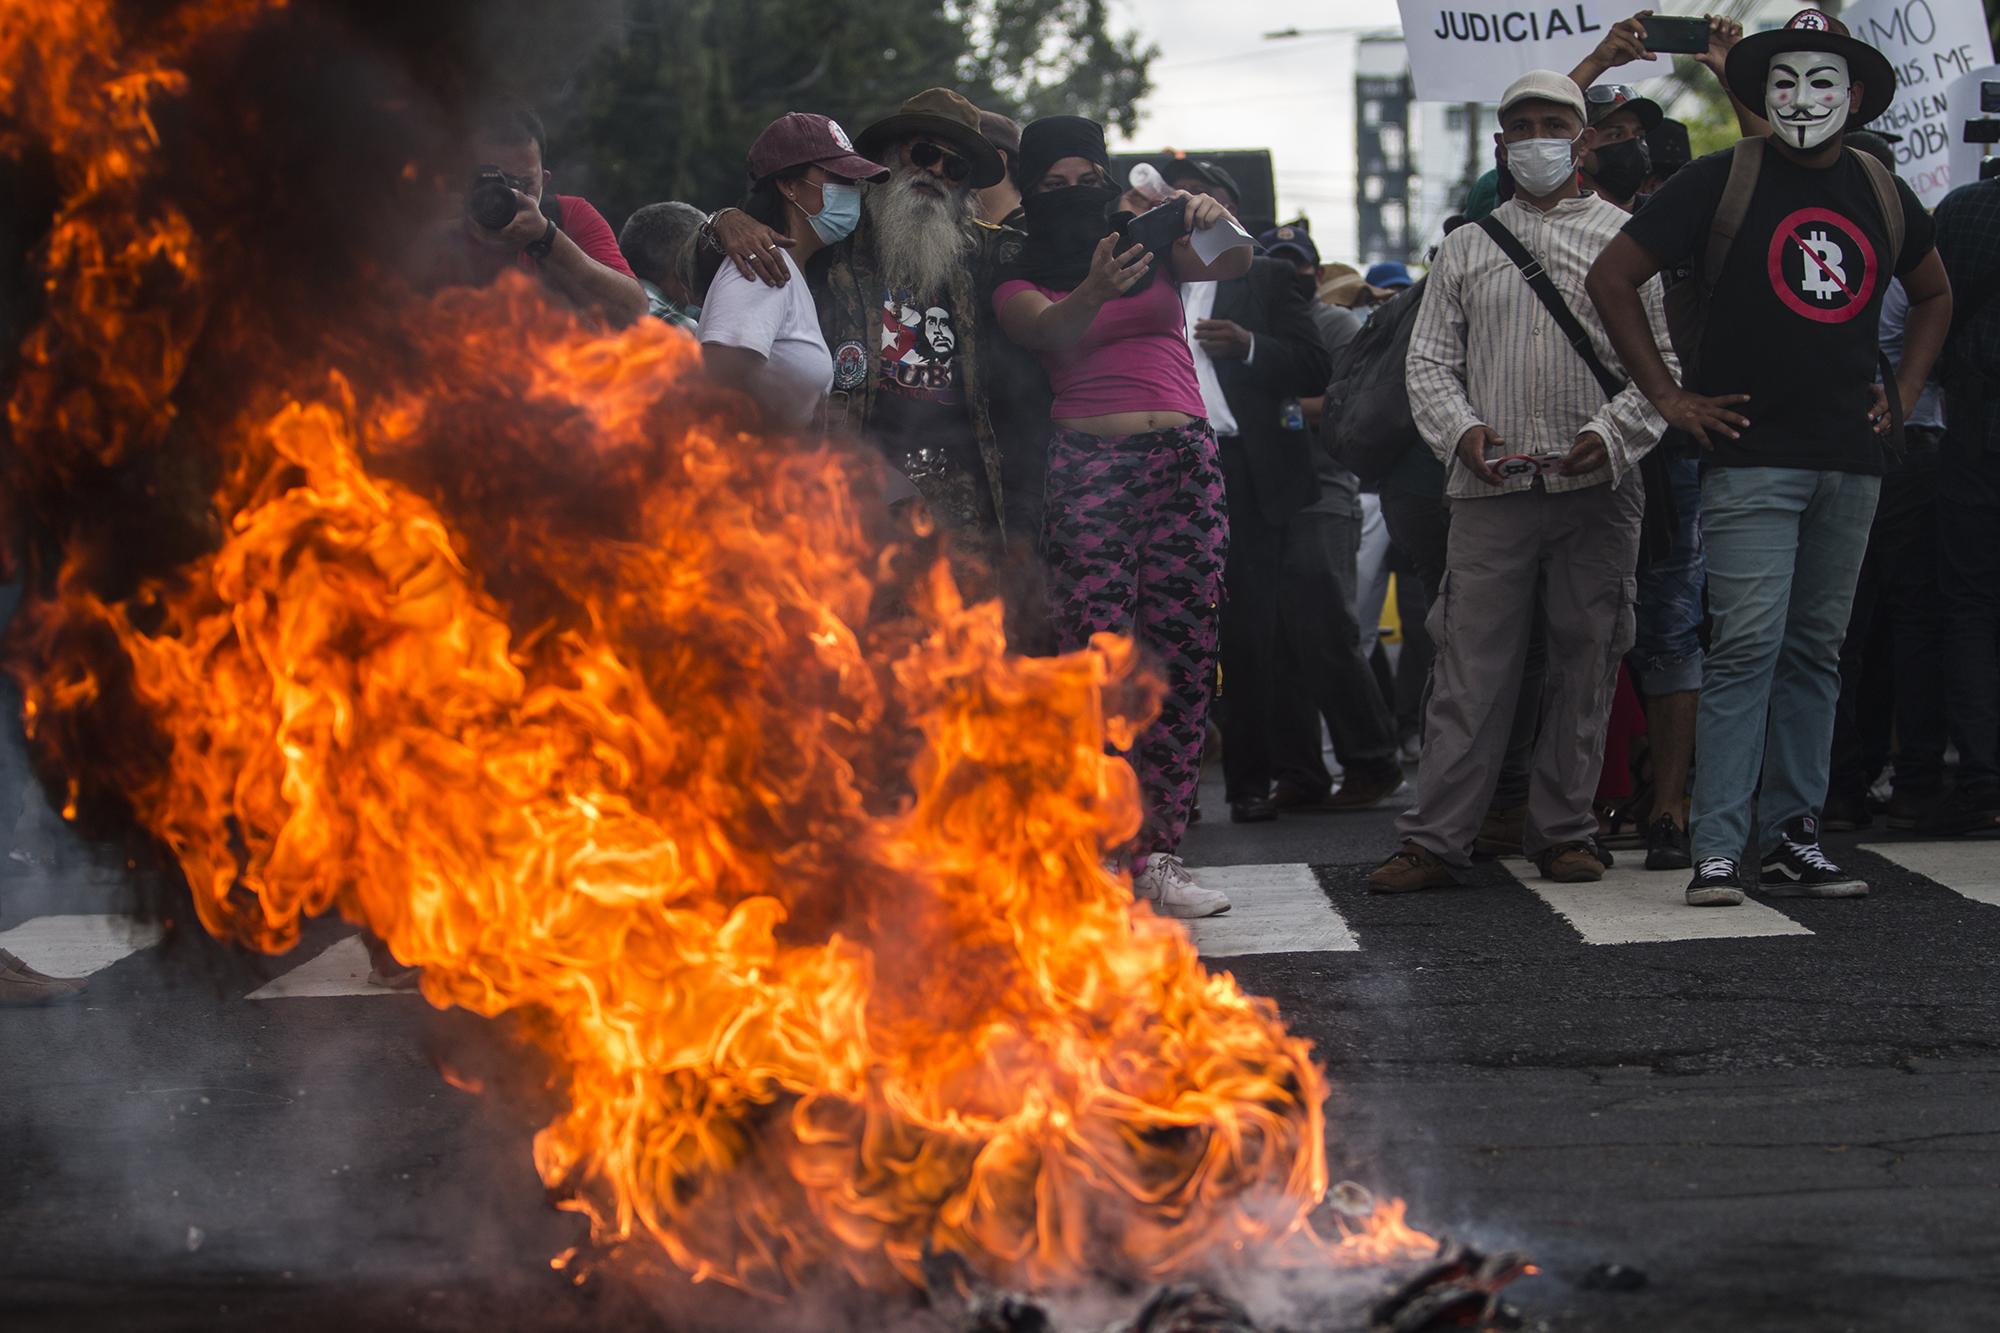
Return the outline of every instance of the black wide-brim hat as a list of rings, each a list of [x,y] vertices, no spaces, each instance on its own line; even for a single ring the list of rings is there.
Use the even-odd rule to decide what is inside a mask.
[[[979,110],[958,92],[942,88],[931,88],[907,100],[898,112],[870,125],[856,138],[857,149],[865,156],[895,164],[894,155],[886,156],[899,142],[920,134],[947,144],[973,165],[969,183],[976,189],[998,184],[1005,176],[1005,164],[998,150],[983,136]]]
[[[1862,102],[1846,124],[1857,129],[1889,108],[1898,84],[1892,64],[1879,50],[1849,35],[1843,23],[1814,8],[1795,13],[1784,27],[1744,37],[1731,48],[1725,62],[1725,80],[1732,93],[1761,117],[1764,113],[1766,76],[1771,59],[1780,52],[1797,50],[1825,52],[1842,56],[1847,62],[1851,78],[1864,86]]]

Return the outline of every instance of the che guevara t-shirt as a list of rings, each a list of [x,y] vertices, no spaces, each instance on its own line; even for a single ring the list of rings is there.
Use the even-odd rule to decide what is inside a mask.
[[[1711,465],[1768,466],[1878,474],[1883,470],[1883,451],[1868,421],[1872,382],[1878,378],[1878,325],[1883,296],[1892,276],[1907,274],[1933,249],[1933,223],[1910,188],[1896,179],[1903,214],[1903,242],[1899,254],[1886,254],[1890,237],[1866,169],[1849,150],[1827,169],[1808,169],[1767,146],[1745,221],[1732,244],[1705,321],[1698,371],[1688,389],[1702,394],[1749,393],[1750,401],[1737,409],[1752,422],[1737,441],[1715,436]],[[1710,225],[1727,184],[1734,148],[1698,159],[1676,173],[1625,226],[1625,231],[1668,270],[1684,262],[1700,273]]]

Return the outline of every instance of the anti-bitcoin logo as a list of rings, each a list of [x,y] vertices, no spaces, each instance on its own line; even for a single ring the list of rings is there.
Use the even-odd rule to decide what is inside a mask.
[[[1776,295],[1787,308],[1807,319],[1822,323],[1845,323],[1869,310],[1878,280],[1878,263],[1875,248],[1860,227],[1840,213],[1818,207],[1796,210],[1777,225],[1771,238],[1767,259],[1768,276]]]

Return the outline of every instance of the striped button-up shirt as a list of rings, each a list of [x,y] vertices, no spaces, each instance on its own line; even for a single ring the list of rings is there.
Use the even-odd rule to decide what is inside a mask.
[[[1516,477],[1495,488],[1480,481],[1456,460],[1457,443],[1468,429],[1483,424],[1503,439],[1504,454],[1567,455],[1583,432],[1596,432],[1605,442],[1608,465],[1572,478],[1550,471],[1539,478],[1548,491],[1558,492],[1617,482],[1657,443],[1666,425],[1637,387],[1630,384],[1608,402],[1602,388],[1514,264],[1478,225],[1467,225],[1446,236],[1432,267],[1410,341],[1406,381],[1417,427],[1433,451],[1448,467],[1447,495],[1469,499],[1528,489],[1538,480],[1534,473]],[[1627,379],[1583,285],[1591,265],[1628,219],[1628,215],[1595,195],[1584,195],[1543,211],[1515,199],[1502,204],[1494,213],[1541,264],[1588,333],[1602,363]],[[1670,372],[1678,379],[1678,366],[1667,337],[1660,282],[1655,277],[1641,291],[1647,318]]]

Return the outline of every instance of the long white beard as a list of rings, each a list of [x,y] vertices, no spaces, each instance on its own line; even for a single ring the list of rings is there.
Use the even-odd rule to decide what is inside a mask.
[[[969,224],[975,215],[976,199],[970,190],[949,186],[941,196],[914,184],[910,169],[899,170],[887,183],[868,190],[865,203],[882,277],[889,289],[911,293],[920,307],[945,295],[951,277],[969,258],[975,243]]]

